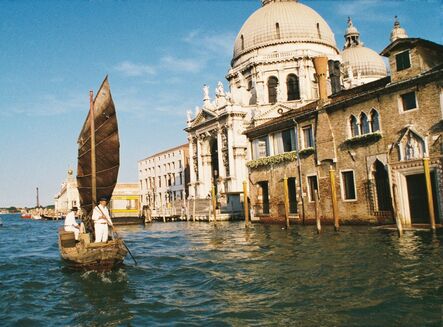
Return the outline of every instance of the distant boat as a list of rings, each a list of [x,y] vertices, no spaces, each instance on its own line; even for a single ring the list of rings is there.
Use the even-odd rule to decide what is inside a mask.
[[[37,220],[41,220],[42,218],[40,214],[34,214],[36,215],[32,215],[32,219]]]
[[[23,213],[22,215],[21,213],[21,218],[27,219],[31,219],[32,218],[32,214],[30,213]]]
[[[104,197],[111,198],[117,179],[119,167],[119,143],[118,128],[115,107],[111,95],[107,76],[101,86],[94,100],[90,92],[90,111],[86,119],[78,139],[78,158],[77,181],[82,212],[86,214],[82,218],[87,230],[92,230],[91,218],[93,209],[97,202],[97,198]],[[103,243],[90,243],[90,234],[80,234],[80,242],[76,242],[73,232],[64,231],[64,228],[59,228],[59,247],[61,256],[69,267],[86,270],[109,270],[122,264],[124,259],[128,252],[123,240],[119,238]],[[96,157],[101,159],[95,161]]]

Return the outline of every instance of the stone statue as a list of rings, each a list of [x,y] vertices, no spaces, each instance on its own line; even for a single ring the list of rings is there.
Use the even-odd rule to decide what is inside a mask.
[[[187,112],[187,122],[191,121],[192,119],[192,112],[193,111],[189,110]]]
[[[203,89],[203,93],[204,97],[203,100],[207,100],[211,99],[209,97],[209,87],[205,84],[204,83]]]
[[[217,97],[221,97],[225,96],[224,87],[222,82],[220,81],[217,83],[216,94]]]

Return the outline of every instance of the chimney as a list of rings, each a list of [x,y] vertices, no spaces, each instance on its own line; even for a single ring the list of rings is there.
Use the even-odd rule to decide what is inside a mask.
[[[318,81],[319,94],[320,102],[324,102],[328,99],[327,92],[326,76],[327,72],[328,58],[326,57],[315,57],[314,59],[313,57],[314,68],[315,68]]]
[[[329,72],[329,76],[331,83],[332,94],[334,94],[340,91],[341,91],[340,74],[340,62],[336,60],[329,60],[328,63]]]

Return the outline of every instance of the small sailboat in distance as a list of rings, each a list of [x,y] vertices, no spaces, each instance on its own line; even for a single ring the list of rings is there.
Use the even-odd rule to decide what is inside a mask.
[[[90,95],[90,110],[78,138],[78,159],[77,182],[80,199],[80,205],[83,213],[82,220],[88,231],[93,231],[93,226],[91,220],[93,209],[97,203],[97,198],[104,197],[110,199],[117,181],[119,166],[119,141],[117,119],[108,81],[106,76],[94,100],[91,90]],[[65,231],[62,226],[59,230],[59,247],[61,256],[70,267],[79,269],[107,271],[122,264],[124,259],[128,252],[127,248],[122,238],[117,237],[104,243],[92,243],[90,239],[91,234],[80,234],[80,242],[75,241],[74,233]]]

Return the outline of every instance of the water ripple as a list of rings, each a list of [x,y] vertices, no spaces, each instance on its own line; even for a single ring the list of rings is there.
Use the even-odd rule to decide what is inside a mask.
[[[296,226],[287,231],[280,227],[255,225],[247,230],[242,223],[220,223],[216,225],[198,222],[155,223],[145,227],[137,226],[118,227],[119,232],[139,263],[136,267],[129,256],[125,259],[125,266],[115,271],[106,273],[70,271],[63,266],[58,253],[56,231],[61,222],[52,222],[24,220],[12,215],[3,217],[4,226],[0,230],[0,319],[4,326],[198,326],[204,325],[224,326],[441,326],[443,311],[443,235],[424,232],[407,233],[400,240],[395,234],[364,227],[342,227],[338,234],[327,225],[321,235],[317,235],[313,227]]]

